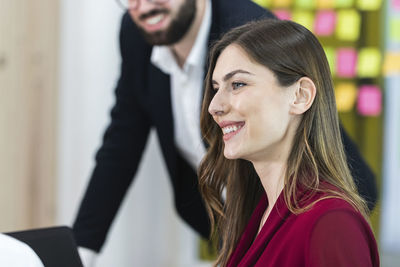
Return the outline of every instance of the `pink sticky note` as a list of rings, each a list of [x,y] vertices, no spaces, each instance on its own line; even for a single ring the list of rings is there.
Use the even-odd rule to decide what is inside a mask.
[[[400,0],[392,0],[392,5],[393,9],[398,10],[400,10]]]
[[[357,105],[357,109],[360,114],[366,116],[377,116],[381,113],[382,107],[382,95],[381,91],[377,86],[373,85],[364,85],[359,88],[359,89]]]
[[[351,48],[341,48],[337,50],[336,68],[337,66],[336,73],[338,77],[341,77],[350,78],[354,77],[356,73],[357,53],[355,49]]]
[[[336,18],[336,14],[334,11],[330,10],[320,10],[316,15],[314,30],[315,34],[322,36],[327,36],[333,34],[335,28]]]
[[[291,14],[289,10],[281,9],[277,9],[279,10],[274,10],[273,12],[279,19],[284,20],[290,20],[291,18]]]

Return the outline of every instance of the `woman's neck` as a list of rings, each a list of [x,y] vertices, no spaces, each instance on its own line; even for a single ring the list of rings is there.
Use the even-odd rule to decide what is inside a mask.
[[[286,169],[286,162],[282,162],[278,161],[279,162],[253,162],[253,165],[259,177],[268,199],[268,207],[273,207],[283,189],[284,185],[284,180]]]

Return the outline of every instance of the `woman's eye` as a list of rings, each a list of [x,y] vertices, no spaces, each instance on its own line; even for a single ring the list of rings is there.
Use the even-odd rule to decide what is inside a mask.
[[[247,84],[240,82],[233,82],[232,85],[233,90],[239,89],[239,88],[244,86]]]

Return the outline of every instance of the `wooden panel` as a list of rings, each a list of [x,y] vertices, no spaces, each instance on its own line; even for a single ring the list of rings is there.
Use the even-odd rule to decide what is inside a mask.
[[[55,215],[55,159],[57,100],[57,65],[58,41],[58,1],[46,0],[25,1],[21,0],[0,0],[0,195],[1,199],[0,204],[0,231],[5,231],[50,225],[54,223]]]

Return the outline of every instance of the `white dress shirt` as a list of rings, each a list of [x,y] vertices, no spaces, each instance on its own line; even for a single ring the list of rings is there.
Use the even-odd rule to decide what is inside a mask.
[[[39,258],[33,250],[29,246],[22,242],[16,239],[6,235],[0,233],[0,266],[15,267],[42,267],[44,266]]]
[[[205,148],[201,137],[200,126],[200,114],[202,98],[204,75],[204,67],[206,63],[208,43],[208,38],[211,25],[211,1],[206,1],[206,7],[203,19],[198,33],[195,42],[183,67],[181,69],[176,61],[174,56],[169,47],[165,46],[155,46],[152,51],[151,62],[153,64],[165,73],[170,75],[172,109],[174,121],[174,137],[176,146],[183,157],[188,160],[191,166],[196,170],[205,152]]]

